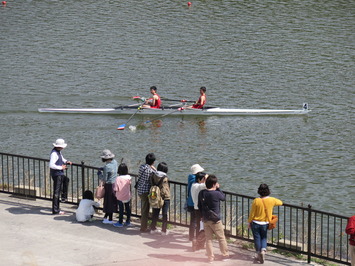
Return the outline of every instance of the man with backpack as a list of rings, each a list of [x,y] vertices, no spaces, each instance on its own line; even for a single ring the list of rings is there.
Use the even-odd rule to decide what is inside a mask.
[[[139,169],[139,172],[137,184],[137,191],[139,196],[141,200],[141,223],[140,232],[143,233],[149,233],[148,226],[148,219],[150,206],[148,197],[151,185],[150,184],[150,175],[153,173],[157,173],[157,171],[155,167],[154,168],[154,163],[156,159],[154,153],[148,153],[145,158],[146,164],[142,164]]]

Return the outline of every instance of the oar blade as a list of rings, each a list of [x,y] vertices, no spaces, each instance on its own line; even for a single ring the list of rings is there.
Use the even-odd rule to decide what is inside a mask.
[[[117,128],[117,130],[124,130],[126,125],[127,124],[121,124],[123,125],[119,125]]]

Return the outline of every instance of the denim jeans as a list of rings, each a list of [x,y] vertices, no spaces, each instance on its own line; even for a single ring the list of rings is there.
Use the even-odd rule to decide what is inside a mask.
[[[162,209],[162,217],[163,215],[162,222],[162,232],[166,232],[167,228],[168,210],[169,210],[170,200],[164,200],[164,204],[162,208],[153,208],[152,222],[150,228],[152,230],[156,230],[156,224],[159,217],[160,210]]]
[[[252,222],[252,223],[251,227],[254,239],[255,250],[259,253],[262,249],[266,249],[267,245],[267,232],[268,224],[262,225]]]
[[[190,217],[189,234],[189,240],[192,241],[193,241],[194,237],[195,237],[196,223],[196,218],[195,213],[194,206],[188,206],[188,212],[190,212]],[[197,238],[197,235],[196,236]]]
[[[124,202],[118,200],[119,214],[119,223],[123,224],[123,219],[124,211],[126,212],[126,216],[127,216],[126,222],[128,223],[130,222],[131,214],[130,201],[125,203],[122,203]]]

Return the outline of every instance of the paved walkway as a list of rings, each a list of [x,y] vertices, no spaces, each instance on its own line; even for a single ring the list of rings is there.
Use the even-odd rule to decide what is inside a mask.
[[[116,228],[111,225],[102,224],[101,218],[97,216],[93,222],[79,223],[75,221],[75,206],[67,204],[61,204],[62,209],[68,214],[60,216],[51,215],[51,202],[42,200],[29,200],[12,197],[11,195],[0,193],[0,265],[67,265],[116,265],[131,266],[141,265],[158,266],[167,265],[172,266],[177,265],[181,266],[186,265],[191,266],[208,265],[204,250],[192,252],[191,244],[188,240],[187,229],[182,227],[174,227],[167,236],[149,235],[139,235],[139,220],[133,222],[133,227]],[[241,249],[239,244],[229,244],[230,252],[232,257],[230,261],[225,262],[221,261],[218,243],[214,243],[216,260],[212,265],[253,265],[253,251]],[[307,265],[307,263],[269,253],[267,255],[267,260],[264,265]]]

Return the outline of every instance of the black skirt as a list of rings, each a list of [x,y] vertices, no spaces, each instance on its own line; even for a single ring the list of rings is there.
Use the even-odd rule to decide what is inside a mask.
[[[103,212],[106,213],[116,213],[118,212],[118,208],[117,199],[114,193],[113,188],[113,184],[109,184],[105,183],[104,188],[105,186],[105,191],[103,207]]]

